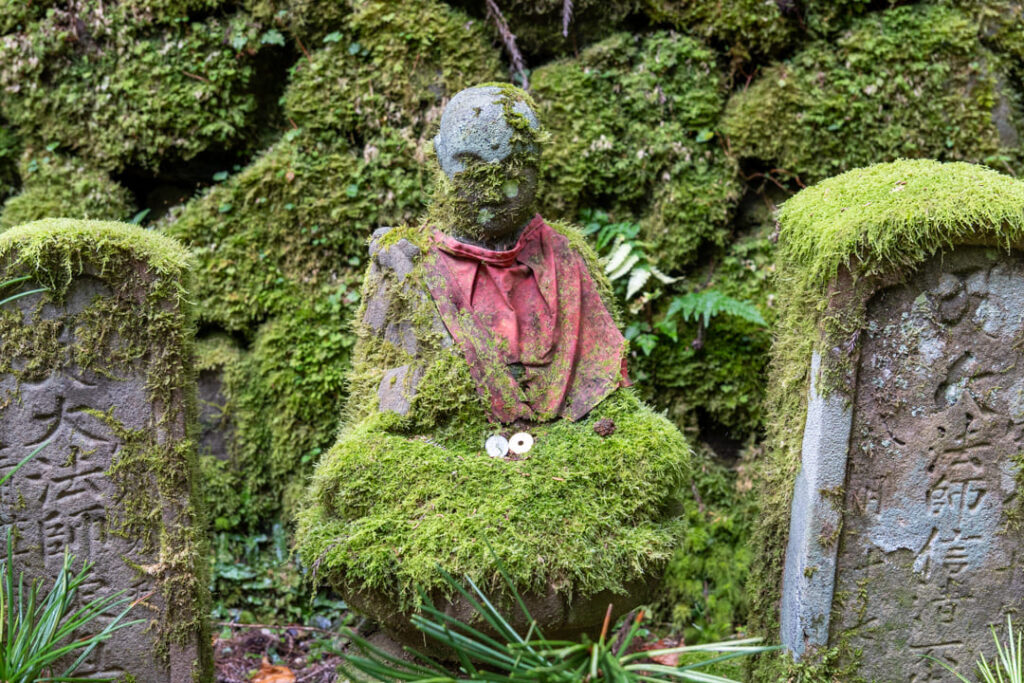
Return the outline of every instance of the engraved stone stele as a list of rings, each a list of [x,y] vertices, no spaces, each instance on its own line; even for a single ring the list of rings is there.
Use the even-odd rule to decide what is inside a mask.
[[[979,655],[993,656],[991,629],[1024,606],[1024,536],[1012,522],[1020,512],[1016,493],[1024,429],[1024,184],[976,166],[917,161],[883,164],[833,178],[797,196],[780,214],[781,269],[790,303],[782,315],[775,357],[776,411],[798,392],[806,397],[801,414],[777,413],[766,490],[791,491],[788,520],[767,519],[763,526],[786,544],[762,548],[761,567],[783,566],[781,579],[766,599],[778,598],[778,634],[794,660],[826,661],[829,672],[870,681],[945,681],[951,676],[932,657],[970,676]],[[804,385],[792,383],[802,361]]]
[[[44,286],[45,292],[24,297],[0,307],[0,471],[7,471],[42,443],[44,448],[0,490],[0,518],[4,531],[15,532],[14,567],[48,588],[61,565],[65,549],[74,555],[76,572],[87,561],[93,567],[78,597],[79,603],[122,590],[137,603],[127,617],[142,622],[119,631],[92,653],[76,675],[153,683],[181,683],[212,680],[212,658],[206,618],[209,605],[202,525],[195,506],[195,444],[192,437],[195,403],[191,329],[183,280],[187,273],[187,255],[177,243],[156,233],[121,223],[49,219],[10,229],[0,236],[0,283],[27,276],[27,280],[0,290],[0,297]],[[110,621],[106,616],[82,631],[87,635]]]

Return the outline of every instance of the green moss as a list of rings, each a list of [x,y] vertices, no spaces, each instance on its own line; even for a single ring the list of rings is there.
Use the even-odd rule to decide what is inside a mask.
[[[517,47],[526,55],[527,65],[531,66],[553,56],[564,56],[606,37],[611,33],[619,30],[627,18],[638,10],[641,2],[637,0],[575,0],[572,4],[572,17],[568,29],[568,36],[564,32],[564,10],[565,4],[563,0],[502,0],[498,5],[516,39]],[[500,42],[500,37],[495,27],[491,29],[495,42]]]
[[[726,431],[731,438],[740,442],[763,427],[763,400],[767,376],[766,367],[771,338],[769,330],[737,318],[718,316],[702,334],[697,322],[677,322],[678,343],[660,342],[648,356],[638,355],[632,365],[632,371],[646,399],[665,409],[680,423],[694,419],[694,410],[700,410],[720,430]],[[774,270],[775,246],[772,241],[773,222],[767,215],[754,231],[739,238],[689,275],[681,288],[689,291],[692,282],[738,300],[753,302],[769,323],[774,321],[774,287],[770,280]],[[661,296],[651,308],[653,320],[659,320],[671,304],[672,296]]]
[[[123,220],[129,218],[133,210],[132,198],[128,190],[112,180],[106,172],[90,167],[78,159],[51,152],[36,152],[29,149],[21,159],[20,166],[22,185],[20,193],[6,201],[0,210],[0,230],[43,218],[60,217],[106,220]]]
[[[299,41],[306,50],[314,50],[322,46],[325,35],[331,35],[342,27],[345,18],[351,10],[351,3],[337,0],[243,0],[242,4],[249,13],[264,25],[278,27]]]
[[[282,100],[286,115],[301,128],[333,138],[340,134],[349,137],[356,133],[369,137],[389,128],[398,130],[422,148],[430,125],[438,120],[447,97],[477,82],[495,80],[500,72],[497,50],[490,44],[481,24],[435,0],[407,0],[400,5],[382,0],[363,0],[352,3],[352,12],[340,28],[341,39],[327,43],[308,60],[298,60],[293,68],[289,86]]]
[[[383,427],[383,417],[371,417],[347,429],[318,467],[312,490],[312,504],[299,517],[298,541],[304,561],[317,569],[319,576],[344,590],[370,588],[400,595],[406,605],[413,601],[415,585],[431,588],[442,585],[437,565],[455,574],[468,573],[496,589],[497,570],[487,548],[489,543],[519,588],[544,591],[550,584],[567,593],[590,594],[606,589],[622,590],[625,584],[665,564],[683,525],[663,509],[676,496],[685,471],[689,448],[671,423],[647,409],[627,390],[618,391],[578,424],[563,420],[530,429],[537,441],[526,460],[507,462],[490,458],[482,450],[482,439],[493,430],[482,418],[444,434],[430,433],[428,440]],[[592,431],[595,419],[613,418],[618,430],[606,440]]]
[[[252,55],[259,49],[258,28],[244,13],[192,22],[180,18],[163,25],[125,5],[104,12],[102,1],[88,0],[74,15],[57,9],[0,40],[0,85],[5,95],[0,102],[0,111],[27,140],[40,146],[54,144],[73,151],[94,167],[115,171],[133,165],[155,169],[168,159],[189,159],[213,145],[219,148],[245,147],[257,105]]]
[[[686,644],[723,640],[742,630],[745,623],[747,601],[746,589],[751,553],[749,545],[750,529],[756,517],[756,512],[746,491],[751,482],[703,454],[694,461],[693,496],[686,496],[683,501],[687,527],[681,543],[668,564],[660,593],[659,612],[676,627],[682,629]]]
[[[158,549],[156,563],[145,570],[155,575],[165,606],[155,633],[157,655],[165,658],[172,644],[203,643],[208,637],[205,563],[204,520],[192,488],[197,481],[194,439],[186,426],[194,420],[195,386],[192,368],[192,327],[186,290],[189,262],[187,254],[174,240],[123,223],[51,219],[10,228],[0,236],[0,280],[27,275],[46,288],[25,324],[23,313],[17,309],[0,312],[0,373],[12,375],[19,381],[39,379],[69,366],[116,378],[126,368],[137,368],[144,377],[148,403],[155,406],[157,418],[145,431],[128,429],[111,413],[96,413],[124,442],[107,472],[119,494],[107,512],[108,531],[139,540],[145,550]],[[45,305],[62,302],[79,276],[95,277],[109,289],[109,295],[95,298],[83,310],[44,321],[40,315]],[[60,329],[75,329],[71,343],[57,343]],[[204,677],[212,677],[212,661],[202,661],[199,666]],[[138,485],[151,480],[152,487]]]
[[[719,148],[712,134],[722,105],[721,84],[712,50],[691,39],[671,33],[656,33],[642,38],[620,33],[586,50],[579,59],[565,60],[536,69],[532,78],[534,94],[540,104],[540,117],[552,134],[545,151],[541,201],[546,216],[575,219],[581,207],[606,206],[620,217],[638,216],[664,270],[678,268],[693,262],[698,247],[707,241],[723,245],[740,189],[735,166]]]
[[[655,21],[668,23],[692,35],[728,45],[730,53],[735,57],[750,59],[752,55],[774,54],[786,46],[794,37],[797,22],[787,19],[778,3],[759,0],[724,0],[716,2],[705,2],[701,0],[644,0],[644,10]]]
[[[789,521],[790,499],[799,466],[812,351],[820,351],[824,368],[822,391],[828,393],[846,383],[851,366],[845,343],[862,324],[866,301],[881,282],[912,270],[933,255],[959,244],[991,244],[1007,248],[1024,246],[1024,183],[980,166],[924,160],[905,160],[851,171],[804,190],[784,204],[779,215],[779,319],[772,353],[770,389],[767,399],[767,454],[759,466],[759,494],[761,513],[755,533],[756,556],[750,587],[752,625],[755,631],[773,639],[778,631],[777,609]],[[838,274],[848,268],[851,276],[842,298],[834,300],[830,288]]]
[[[735,154],[811,182],[857,166],[904,157],[929,157],[945,160],[981,161],[1002,153],[1000,138],[993,116],[1001,101],[996,61],[978,40],[978,26],[956,9],[938,6],[908,6],[881,12],[862,19],[834,43],[815,42],[787,61],[770,66],[750,88],[737,93],[730,102],[723,125]]]
[[[229,400],[228,416],[234,428],[227,479],[242,506],[232,511],[223,501],[217,503],[217,517],[240,520],[250,527],[283,511],[287,513],[295,509],[301,491],[319,454],[333,443],[346,389],[345,376],[355,338],[347,326],[352,306],[339,289],[334,295],[318,297],[298,306],[290,315],[275,319],[261,328],[250,350],[238,362],[225,367],[224,392]]]

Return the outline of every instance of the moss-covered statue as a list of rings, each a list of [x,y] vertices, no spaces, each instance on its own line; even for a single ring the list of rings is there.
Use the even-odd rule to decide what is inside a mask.
[[[345,427],[335,445],[319,463],[299,528],[299,546],[307,564],[395,635],[408,635],[405,612],[415,605],[417,587],[440,591],[439,566],[456,576],[468,574],[495,597],[504,590],[497,563],[499,559],[547,636],[567,636],[599,626],[608,603],[615,603],[619,613],[643,601],[682,533],[677,497],[687,474],[689,448],[675,426],[643,405],[630,388],[625,369],[627,345],[616,325],[611,291],[591,251],[572,228],[547,223],[534,209],[542,134],[529,95],[505,84],[470,88],[457,94],[445,109],[434,145],[441,171],[431,208],[422,226],[380,229],[372,236]]]

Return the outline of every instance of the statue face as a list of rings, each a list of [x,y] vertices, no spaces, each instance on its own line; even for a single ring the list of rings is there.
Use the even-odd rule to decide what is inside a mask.
[[[513,156],[497,162],[489,162],[467,154],[460,158],[466,169],[456,174],[450,181],[461,208],[462,222],[472,222],[473,226],[463,225],[458,226],[465,236],[486,246],[514,240],[523,226],[529,222],[535,212],[534,203],[538,185],[539,172],[536,163],[525,163]]]
[[[435,199],[439,227],[463,241],[494,249],[508,249],[533,215],[538,183],[540,125],[528,94],[510,86],[479,86],[464,90],[454,96],[443,113],[439,133],[435,139],[435,151],[444,176]]]

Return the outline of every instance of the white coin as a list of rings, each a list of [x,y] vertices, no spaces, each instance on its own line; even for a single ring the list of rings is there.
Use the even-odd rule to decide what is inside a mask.
[[[504,457],[509,452],[509,443],[507,439],[499,434],[489,436],[485,443],[485,448],[488,455],[492,457]]]
[[[509,441],[509,448],[515,455],[523,454],[529,451],[532,447],[534,443],[533,437],[529,434],[525,432],[520,432],[513,435]]]

